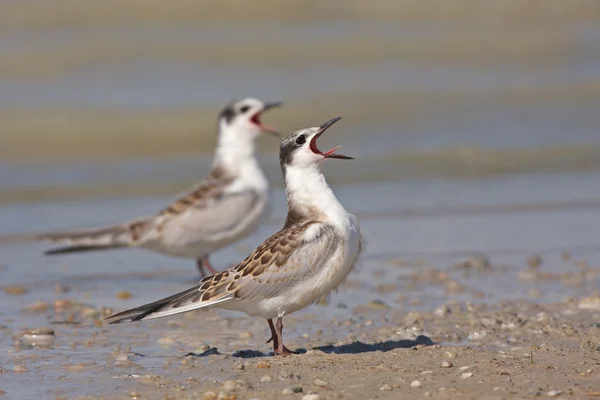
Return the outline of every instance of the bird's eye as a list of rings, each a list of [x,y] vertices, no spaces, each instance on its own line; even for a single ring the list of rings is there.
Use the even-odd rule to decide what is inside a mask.
[[[244,106],[240,108],[240,112],[242,113],[246,113],[250,108],[249,106]]]
[[[302,145],[306,142],[306,138],[305,135],[301,135],[296,138],[296,144],[301,145]]]

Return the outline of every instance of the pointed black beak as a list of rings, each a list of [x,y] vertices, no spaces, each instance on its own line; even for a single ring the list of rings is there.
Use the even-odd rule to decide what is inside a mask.
[[[337,147],[326,152],[323,152],[318,149],[316,142],[319,137],[331,126],[338,121],[342,119],[341,117],[336,117],[321,125],[318,132],[312,138],[309,144],[310,149],[316,154],[321,154],[324,158],[347,159],[354,159],[352,157],[334,153],[340,146]]]
[[[328,128],[332,125],[338,121],[342,119],[342,117],[336,117],[322,124],[319,128],[320,128],[319,135]]]
[[[264,104],[264,109],[265,111],[271,109],[271,108],[275,108],[283,106],[283,103],[281,102],[268,102]]]
[[[279,139],[281,139],[284,135],[278,132],[274,129],[268,126],[261,123],[259,119],[261,114],[266,111],[273,108],[277,108],[283,106],[283,102],[268,102],[264,103],[263,110],[255,116],[254,122],[262,128],[263,132],[268,134]]]

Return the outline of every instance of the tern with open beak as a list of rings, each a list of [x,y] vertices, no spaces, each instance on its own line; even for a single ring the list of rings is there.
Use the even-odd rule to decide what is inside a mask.
[[[93,229],[50,233],[39,235],[37,239],[63,243],[64,247],[48,250],[45,254],[50,255],[121,248],[142,248],[178,257],[193,258],[197,260],[197,266],[202,277],[206,276],[205,267],[213,274],[217,272],[209,262],[209,254],[236,242],[255,232],[270,211],[270,186],[256,158],[256,139],[262,132],[281,137],[276,131],[261,122],[260,117],[266,110],[281,106],[281,103],[265,103],[253,97],[229,103],[219,114],[219,135],[212,168],[208,176],[189,191],[181,195],[172,203],[154,215],[135,219],[118,225]]]
[[[337,288],[346,278],[358,261],[362,251],[362,238],[357,218],[345,210],[327,183],[320,169],[325,159],[352,159],[333,150],[322,152],[317,145],[317,139],[340,118],[335,118],[317,127],[302,129],[290,135],[283,140],[280,147],[280,162],[285,183],[288,211],[283,228],[265,241],[236,266],[201,280],[199,284],[185,291],[160,300],[109,316],[106,320],[110,323],[132,322],[168,316],[207,307],[217,307],[244,312],[251,316],[258,316],[267,319],[271,334],[269,341],[276,355],[288,355],[293,354],[283,343],[283,317],[310,305]]]

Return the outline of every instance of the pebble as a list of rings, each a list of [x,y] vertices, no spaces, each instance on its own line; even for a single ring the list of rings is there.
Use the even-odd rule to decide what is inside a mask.
[[[163,337],[158,339],[157,343],[162,346],[166,346],[166,347],[174,345],[177,342],[171,337],[166,336],[168,337]]]
[[[444,368],[451,368],[453,365],[454,364],[450,361],[446,361],[448,360],[441,362],[441,367]]]
[[[223,384],[223,390],[226,392],[232,392],[240,388],[240,386],[237,382],[229,380],[230,381],[225,381]]]
[[[47,302],[43,302],[41,301],[29,305],[25,307],[25,311],[27,312],[38,313],[42,313],[47,312],[50,306]]]
[[[600,296],[590,296],[584,298],[579,301],[578,307],[579,309],[592,310],[600,310]]]
[[[383,391],[389,391],[393,390],[392,386],[388,384],[385,384],[378,390]]]
[[[239,334],[239,339],[244,340],[248,340],[253,338],[253,334],[250,332],[243,332]]]
[[[491,265],[490,261],[487,255],[483,254],[475,255],[465,260],[458,265],[459,267],[467,269],[472,269],[482,271],[489,269]]]
[[[302,400],[319,400],[319,395],[315,393],[311,393],[304,395],[302,398]]]
[[[269,375],[265,375],[261,377],[260,382],[265,382],[263,383],[270,382],[273,380],[272,376]]]
[[[72,300],[68,299],[62,299],[60,300],[56,300],[54,303],[54,307],[56,311],[65,310],[71,307],[73,307],[75,303]]]
[[[418,380],[413,380],[415,381],[411,382],[410,386],[414,388],[420,388],[422,386],[420,381]]]
[[[63,294],[69,292],[70,288],[66,286],[60,284],[56,284],[54,288],[55,293],[58,294]]]
[[[216,400],[217,398],[217,394],[213,391],[208,391],[203,394],[202,400]]]
[[[116,298],[122,300],[127,300],[132,298],[132,296],[131,292],[124,290],[126,291],[121,291],[116,294]]]
[[[262,360],[264,361],[260,361],[257,365],[257,368],[262,369],[267,369],[271,367],[271,364],[269,362]]]
[[[111,353],[111,357],[117,361],[127,361],[131,359],[131,357],[129,353],[123,351],[117,350],[114,351],[116,352]]]
[[[28,330],[24,332],[21,339],[23,343],[32,346],[50,346],[54,344],[55,338],[55,333],[53,329],[49,328],[40,328]]]
[[[204,344],[202,345],[198,348],[196,352],[201,353],[206,351],[210,349],[212,347],[208,346],[210,345]]]
[[[245,370],[245,366],[244,364],[240,362],[236,362],[235,364],[234,362],[233,369],[236,370]]]
[[[461,371],[461,372],[466,370],[470,368],[470,366],[463,366],[457,369],[460,371]]]
[[[376,290],[381,294],[387,294],[395,292],[399,291],[398,290],[398,286],[395,284],[380,284],[376,286]]]
[[[29,291],[26,287],[18,285],[9,285],[4,288],[4,292],[9,295],[22,295],[28,293]]]
[[[14,372],[21,373],[27,372],[28,370],[25,366],[19,365],[18,365],[13,368],[13,370]]]
[[[459,282],[452,280],[448,280],[450,281],[445,282],[443,286],[447,294],[460,294],[465,292],[466,291],[466,287],[462,284]]]
[[[323,387],[328,386],[328,382],[320,379],[315,379],[313,383],[317,386]]]
[[[4,390],[0,389],[0,396],[2,396],[6,394],[6,392]]]
[[[167,323],[168,327],[173,329],[182,328],[184,328],[186,325],[182,322],[178,320],[169,320]]]
[[[550,397],[555,397],[559,396],[562,392],[563,391],[557,390],[552,390],[548,392],[547,391],[547,396]]]
[[[465,379],[469,378],[473,376],[473,373],[471,372],[463,372],[465,373],[461,374],[461,379]]]
[[[390,308],[384,301],[379,299],[377,299],[370,301],[368,304],[369,307],[379,309],[386,309]]]
[[[137,399],[141,397],[141,395],[137,392],[133,391],[135,392],[130,392],[129,395],[130,398]]]
[[[523,271],[518,271],[518,275],[517,273],[519,279],[525,281],[533,281],[538,279],[539,277],[539,272],[534,271],[530,270],[521,270]]]
[[[281,394],[286,395],[290,395],[296,393],[301,393],[303,390],[304,389],[300,386],[290,386],[292,387],[287,387],[282,390]]]
[[[542,265],[543,261],[542,257],[540,256],[541,255],[535,254],[528,257],[527,262],[528,266],[533,269],[537,269]]]
[[[485,338],[487,335],[487,331],[474,331],[476,332],[471,332],[467,337],[467,339],[472,340],[479,340]]]
[[[296,376],[291,372],[287,370],[281,370],[279,376],[283,379],[294,379]]]
[[[450,308],[446,305],[441,305],[434,311],[434,315],[440,317],[444,317],[449,315],[452,313]]]

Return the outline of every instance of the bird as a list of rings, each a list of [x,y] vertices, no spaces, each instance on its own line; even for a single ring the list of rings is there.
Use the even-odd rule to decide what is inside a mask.
[[[264,132],[281,139],[283,135],[261,122],[261,115],[267,110],[282,106],[282,102],[263,102],[255,98],[247,98],[227,103],[218,116],[218,139],[210,173],[190,190],[180,195],[170,204],[153,215],[133,219],[127,222],[107,227],[70,231],[45,233],[36,236],[36,240],[46,240],[65,245],[45,251],[44,255],[51,255],[123,248],[141,248],[177,257],[194,258],[201,277],[207,276],[205,268],[212,274],[218,272],[209,261],[209,254],[248,236],[257,230],[261,222],[271,213],[270,185],[256,158],[256,139]]]
[[[283,139],[280,146],[280,164],[283,175],[287,200],[287,214],[283,227],[261,244],[236,266],[205,278],[192,288],[157,301],[111,315],[104,319],[110,324],[147,320],[209,307],[215,307],[243,312],[250,316],[266,318],[272,335],[266,343],[272,342],[274,355],[287,356],[293,354],[283,343],[283,317],[308,306],[325,297],[343,283],[359,261],[363,246],[362,236],[357,218],[346,210],[336,197],[321,171],[324,161],[330,159],[353,159],[335,152],[339,147],[323,153],[317,146],[317,138],[342,117],[336,117],[319,126],[300,130]]]

